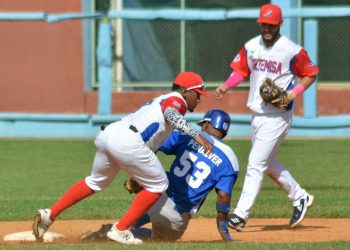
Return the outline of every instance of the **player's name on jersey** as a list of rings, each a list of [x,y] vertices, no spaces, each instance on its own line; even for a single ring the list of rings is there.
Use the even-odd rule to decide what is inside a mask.
[[[214,164],[214,165],[218,167],[222,162],[222,159],[214,153],[208,154],[205,153],[203,147],[193,139],[187,144],[191,147],[191,148],[195,150],[205,157],[212,161]]]
[[[257,71],[265,71],[270,73],[281,74],[282,67],[282,63],[277,61],[261,59],[253,59],[253,69]]]

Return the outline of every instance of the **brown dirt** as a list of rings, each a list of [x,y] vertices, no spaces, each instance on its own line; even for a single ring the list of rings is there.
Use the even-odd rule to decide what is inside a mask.
[[[341,240],[350,241],[350,219],[312,219],[308,218],[304,220],[302,224],[292,230],[287,227],[288,223],[288,219],[275,218],[277,219],[250,219],[244,231],[239,233],[233,230],[230,230],[232,238],[236,241],[241,242],[323,242]],[[66,235],[65,239],[56,240],[56,244],[79,243],[81,235],[89,231],[94,231],[99,229],[102,224],[114,223],[109,220],[79,220],[63,221],[57,220],[50,229],[50,231]],[[221,239],[217,231],[215,219],[207,218],[195,218],[190,221],[189,228],[180,240],[181,242],[198,241],[202,242],[215,241],[220,241]],[[27,231],[31,231],[31,221],[17,221],[15,222],[0,222],[0,245],[26,245],[35,244],[32,242],[4,242],[3,237],[8,234],[18,232]],[[149,223],[146,227],[150,227]]]

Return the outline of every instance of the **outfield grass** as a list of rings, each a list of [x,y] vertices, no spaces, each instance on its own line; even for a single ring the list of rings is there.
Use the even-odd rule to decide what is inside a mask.
[[[223,243],[225,242],[217,243],[160,243],[154,244],[146,243],[141,246],[131,245],[123,245],[112,242],[103,244],[99,243],[81,244],[60,245],[48,244],[36,244],[32,246],[20,247],[15,247],[17,249],[31,249],[35,250],[50,249],[50,250],[57,249],[61,250],[90,249],[109,250],[109,249],[148,250],[162,250],[166,249],[187,250],[211,250],[215,249],[226,250],[245,250],[249,249],[260,250],[305,250],[309,249],[326,250],[348,250],[350,247],[350,243],[343,241],[334,241],[336,242],[316,243],[277,243],[273,244],[267,243]],[[14,249],[14,247],[8,247],[10,249]]]
[[[34,212],[39,208],[49,207],[65,192],[67,188],[90,173],[95,150],[93,140],[52,140],[0,139],[0,181],[1,185],[0,198],[0,221],[31,220]],[[308,212],[308,217],[350,218],[350,184],[349,180],[350,172],[350,139],[344,139],[328,140],[286,140],[280,150],[279,159],[289,170],[298,182],[312,194],[315,195],[315,207]],[[122,184],[127,176],[122,172],[108,189],[85,200],[61,214],[58,219],[108,219],[119,217],[127,210],[133,197],[123,190]],[[291,204],[281,189],[267,177],[252,212],[251,217],[260,218],[278,217],[289,218],[292,212]],[[234,189],[232,207],[236,204],[242,188],[250,145],[250,140],[235,140],[226,141],[237,154],[240,164],[240,176]],[[216,195],[212,192],[208,197],[198,216],[214,217],[216,214],[215,205]],[[283,244],[283,249],[309,249],[314,244]],[[326,249],[339,249],[343,246],[349,246],[346,242],[334,242],[320,245]],[[190,247],[189,249],[206,249],[205,244],[176,244],[177,248]],[[169,166],[173,158],[160,154],[160,158],[165,166]],[[280,249],[279,244],[268,244],[266,249]],[[222,249],[226,249],[225,244],[213,243]],[[116,246],[107,244],[105,250]],[[314,248],[320,250],[321,246],[316,244]],[[77,248],[68,245],[67,249]],[[262,247],[267,244],[258,244]],[[152,249],[159,248],[153,245]],[[93,244],[88,246],[93,249]]]

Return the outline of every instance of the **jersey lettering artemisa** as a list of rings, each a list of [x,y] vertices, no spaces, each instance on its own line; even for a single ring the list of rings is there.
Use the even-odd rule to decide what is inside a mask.
[[[264,79],[268,77],[275,81],[277,85],[285,90],[290,90],[297,82],[297,78],[300,78],[304,76],[315,76],[318,72],[318,67],[312,63],[306,51],[300,46],[296,44],[284,36],[281,36],[272,47],[266,47],[263,42],[261,35],[259,35],[246,43],[245,45],[235,57],[230,65],[233,70],[245,77],[250,76],[250,88],[247,105],[251,110],[257,113],[268,113],[283,112],[275,107],[264,102],[259,93],[259,88]]]
[[[173,127],[167,122],[165,120],[163,113],[167,107],[171,107],[175,109],[182,115],[186,114],[187,109],[187,105],[185,101],[181,95],[177,92],[171,92],[171,93],[160,96],[145,104],[141,107],[135,112],[123,118],[121,121],[123,123],[127,126],[132,125],[137,129],[146,145],[154,152],[155,152],[171,133],[173,131]]]
[[[175,130],[160,148],[160,150],[167,154],[174,154],[176,157],[168,173],[169,185],[167,191],[168,197],[174,201],[181,212],[189,212],[194,215],[197,212],[204,201],[208,193],[215,188],[223,191],[230,195],[237,178],[239,170],[238,162],[237,158],[231,148],[224,144],[220,141],[211,137],[205,132],[200,133],[214,144],[214,149],[212,154],[205,154],[202,146],[197,143],[193,138]]]

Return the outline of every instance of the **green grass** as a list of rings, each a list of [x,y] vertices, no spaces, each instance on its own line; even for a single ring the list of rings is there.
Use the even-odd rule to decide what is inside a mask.
[[[29,246],[16,246],[18,247],[10,246],[4,247],[2,248],[15,249],[61,249],[73,250],[78,249],[127,249],[134,250],[138,249],[147,250],[156,250],[173,249],[180,250],[184,249],[193,250],[211,250],[215,249],[230,250],[244,250],[248,249],[263,250],[305,250],[309,249],[326,250],[343,250],[350,248],[350,242],[344,241],[333,241],[335,242],[317,243],[277,243],[273,244],[267,243],[236,243],[238,242],[230,243],[219,242],[209,243],[158,243],[156,244],[146,243],[141,246],[116,244],[112,242],[102,244],[100,243],[80,244],[59,245],[51,244],[36,244]]]
[[[0,139],[0,221],[31,220],[33,214],[36,209],[50,206],[74,183],[90,174],[95,149],[93,139],[79,140],[56,140]],[[317,217],[350,218],[350,184],[349,180],[350,172],[350,139],[328,139],[326,140],[286,140],[280,150],[279,155],[280,160],[302,186],[315,196],[315,207],[308,212],[308,217]],[[133,197],[123,190],[122,184],[126,177],[125,173],[120,173],[109,188],[81,202],[62,213],[58,219],[108,219],[119,217],[127,210]],[[284,193],[276,184],[266,177],[261,191],[252,211],[251,218],[264,218],[275,217],[290,218],[292,211],[291,204]],[[258,244],[259,248],[252,243],[235,243],[235,249],[245,249],[249,248],[260,249],[350,249],[349,242],[330,242],[328,243]],[[226,142],[233,148],[239,158],[240,166],[240,175],[233,192],[232,208],[237,203],[243,183],[250,146],[250,141],[234,139]],[[174,244],[145,244],[142,249],[170,248],[175,249],[205,249],[210,248],[227,249],[233,246],[221,243],[204,244],[190,243]],[[215,204],[216,196],[213,191],[208,197],[198,216],[212,217],[216,215]],[[159,154],[161,160],[167,168],[174,158]],[[118,248],[112,244],[97,244],[96,248],[103,249]],[[67,249],[84,248],[84,245],[56,246],[61,249]],[[94,249],[95,245],[89,243],[89,248]],[[36,244],[34,248],[46,248]],[[53,249],[54,245],[50,245],[49,249]],[[122,249],[127,247],[117,246]]]

